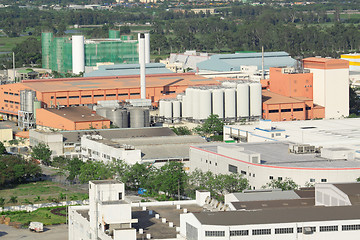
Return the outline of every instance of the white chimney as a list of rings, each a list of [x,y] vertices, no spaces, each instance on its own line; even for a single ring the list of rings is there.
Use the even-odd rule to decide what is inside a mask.
[[[78,74],[85,71],[85,63],[84,44],[84,36],[80,35],[76,35],[72,36],[72,71],[74,74]]]
[[[150,63],[150,35],[149,33],[145,33],[145,63]]]
[[[145,63],[146,65],[145,58],[145,34],[143,33],[141,33],[137,36],[139,36],[138,41],[139,39],[139,57],[140,73],[140,77],[141,95],[141,99],[146,99],[146,81],[145,76],[146,72],[145,71],[146,68]]]

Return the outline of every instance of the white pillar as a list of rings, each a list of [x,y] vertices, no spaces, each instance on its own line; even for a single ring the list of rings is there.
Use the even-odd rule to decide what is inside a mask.
[[[146,72],[145,61],[145,35],[142,33],[140,33],[139,36],[139,56],[140,74],[140,79],[141,95],[141,99],[146,99],[146,81],[145,76]]]
[[[149,33],[145,33],[145,63],[150,63],[150,35]]]
[[[84,44],[84,36],[80,35],[74,35],[76,36],[72,36],[72,71],[74,74],[78,74],[85,71],[85,63]]]

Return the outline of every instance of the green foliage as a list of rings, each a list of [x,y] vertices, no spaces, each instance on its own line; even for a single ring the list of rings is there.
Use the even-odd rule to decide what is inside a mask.
[[[182,126],[178,127],[171,127],[172,131],[178,135],[192,135],[192,131],[187,127],[185,126]]]
[[[359,117],[360,113],[360,98],[357,94],[357,93],[355,92],[360,90],[360,88],[355,88],[349,87],[349,101],[350,113],[349,117]]]
[[[360,177],[359,177],[355,180],[358,182],[360,182]]]
[[[270,188],[274,189],[291,190],[298,189],[299,187],[293,180],[289,178],[285,178],[284,180],[276,180],[274,179],[262,187],[262,188],[266,189]]]
[[[42,60],[41,51],[41,42],[37,39],[33,37],[30,37],[21,43],[16,45],[13,51],[15,54],[16,66],[19,67],[25,66],[29,66],[32,64],[41,64],[41,58]]]
[[[62,156],[57,156],[56,158],[55,156],[51,162],[51,166],[58,168],[62,168],[66,167],[66,164],[67,166],[69,160],[66,158]]]
[[[224,123],[223,121],[219,119],[219,116],[215,114],[211,114],[205,121],[202,125],[197,126],[194,130],[200,135],[205,136],[222,135],[223,133],[223,129]]]
[[[11,139],[13,140],[9,140],[8,143],[11,145],[18,145],[19,143],[20,142],[16,139]]]
[[[121,26],[120,28],[120,32],[121,36],[123,34],[130,34],[131,32],[131,30],[129,26]]]
[[[91,180],[100,180],[110,178],[113,176],[111,169],[110,169],[102,162],[94,162],[88,161],[87,163],[83,164],[80,168],[80,170],[79,179],[81,183],[86,183]]]
[[[1,141],[0,144],[0,154],[6,154],[7,152],[5,147],[3,143]]]
[[[171,161],[162,166],[161,168],[154,180],[157,186],[158,190],[168,193],[168,194],[173,196],[177,194],[178,196],[183,194],[186,186],[187,176],[184,170],[184,164],[180,162],[175,161]]]
[[[0,198],[0,207],[4,207],[5,203],[5,198],[1,197]]]
[[[41,173],[41,168],[36,164],[31,161],[27,161],[22,158],[18,156],[8,155],[4,155],[0,156],[0,187],[2,187],[6,185],[7,184],[15,183],[19,183],[29,178],[37,176]]]
[[[68,176],[67,179],[71,181],[72,181],[80,174],[80,170],[81,168],[85,163],[81,160],[77,158],[72,158],[74,159],[69,159],[65,168],[68,172]]]
[[[18,196],[11,196],[9,202],[10,203],[17,203],[18,202],[17,197]]]
[[[33,147],[31,155],[34,159],[41,160],[44,165],[50,165],[51,162],[50,159],[52,152],[52,150],[50,150],[49,146],[43,143],[39,143],[39,144]]]

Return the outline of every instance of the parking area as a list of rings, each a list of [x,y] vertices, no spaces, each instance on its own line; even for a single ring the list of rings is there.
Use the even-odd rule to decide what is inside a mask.
[[[44,232],[38,233],[29,231],[28,229],[17,229],[13,227],[2,224],[0,224],[0,238],[6,240],[51,240],[67,240],[68,238],[68,230],[67,225],[62,225],[44,226]]]

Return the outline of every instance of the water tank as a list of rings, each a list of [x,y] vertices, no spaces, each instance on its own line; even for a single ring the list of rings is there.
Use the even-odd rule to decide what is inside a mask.
[[[185,94],[182,98],[182,104],[181,102],[182,112],[182,117],[184,118],[188,118],[189,116],[188,109],[186,108],[187,104],[188,98]]]
[[[164,111],[163,109],[164,115],[164,117],[167,119],[172,119],[172,102],[170,101],[163,101],[163,105]]]
[[[192,100],[190,104],[192,105],[192,115],[193,119],[197,119],[196,120],[200,119],[200,89],[193,89],[192,92]]]
[[[250,86],[250,116],[256,117],[261,116],[262,112],[262,87],[260,83],[251,83]]]
[[[224,90],[222,89],[214,89],[212,92],[212,113],[218,115],[220,119],[224,118]]]
[[[97,114],[105,118],[107,118],[107,112],[109,112],[113,109],[109,108],[97,108],[96,110],[96,114]]]
[[[132,128],[136,128],[149,127],[150,125],[150,120],[149,109],[145,108],[131,108],[130,110],[129,108],[130,120],[130,127]]]
[[[159,103],[159,115],[160,117],[164,117],[164,103],[163,105],[164,101],[162,100],[160,100]]]
[[[85,70],[85,56],[84,51],[85,53],[84,46],[84,36],[82,35],[74,35],[76,36],[72,36],[72,72],[75,74],[80,74],[80,72],[84,72]]]
[[[113,109],[109,111],[107,111],[106,115],[109,120],[115,125],[120,128],[128,128],[128,115],[126,110],[120,109]]]
[[[247,83],[237,84],[237,117],[240,118],[249,117],[249,86]]]
[[[20,110],[22,111],[29,112],[33,113],[34,111],[34,105],[33,105],[35,100],[36,94],[36,92],[32,90],[21,90],[20,93]]]
[[[235,118],[236,116],[236,93],[234,88],[228,88],[224,90],[225,96],[225,118]]]
[[[200,109],[199,114],[199,119],[203,120],[208,118],[209,115],[211,115],[212,104],[211,97],[211,90],[207,89],[205,89],[199,91],[199,105]]]
[[[186,111],[184,111],[184,116],[182,117],[186,117],[189,118],[193,117],[192,113],[193,103],[192,105],[193,99],[193,90],[195,89],[191,88],[187,88],[185,92],[186,92],[186,96],[185,107]]]
[[[172,104],[173,109],[172,114],[173,112],[173,118],[176,119],[180,119],[181,117],[181,102],[179,101],[173,101]]]
[[[35,101],[34,101],[33,105],[34,113],[34,117],[36,120],[36,109],[40,109],[41,107],[41,102],[37,100]]]

